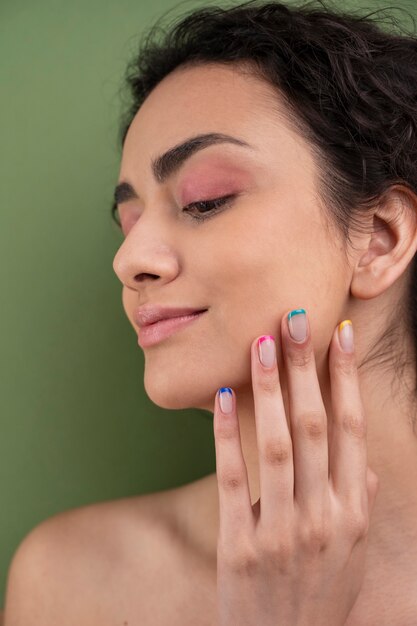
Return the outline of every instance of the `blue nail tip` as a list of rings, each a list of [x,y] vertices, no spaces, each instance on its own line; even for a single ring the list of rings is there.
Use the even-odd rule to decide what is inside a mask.
[[[294,315],[301,314],[306,314],[306,312],[305,310],[301,308],[302,309],[296,309],[292,311],[288,314],[288,320],[290,320]]]
[[[227,387],[224,387],[219,389],[219,394],[228,392],[229,393],[232,395],[232,391],[231,388]]]

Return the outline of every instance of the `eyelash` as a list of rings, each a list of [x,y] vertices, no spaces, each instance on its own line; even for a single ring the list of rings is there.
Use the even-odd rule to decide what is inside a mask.
[[[197,201],[186,206],[182,210],[189,213],[190,209],[194,208],[198,206],[210,206],[214,207],[205,212],[209,214],[205,216],[200,215],[200,216],[191,215],[192,219],[198,221],[204,221],[212,217],[219,212],[222,207],[226,207],[230,205],[235,198],[236,194],[231,194],[223,197],[202,201]],[[120,229],[123,230],[121,222],[119,217],[116,219]]]
[[[202,201],[198,201],[190,204],[184,207],[183,211],[190,212],[190,209],[200,206],[211,206],[214,207],[205,212],[209,214],[207,217],[191,215],[192,219],[199,221],[204,221],[215,215],[219,211],[220,207],[224,207],[230,205],[235,197],[235,193],[230,195],[226,196],[209,200]]]

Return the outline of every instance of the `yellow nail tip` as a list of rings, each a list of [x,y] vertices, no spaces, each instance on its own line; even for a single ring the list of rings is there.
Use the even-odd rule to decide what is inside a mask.
[[[352,321],[348,319],[343,321],[339,324],[339,331],[340,331],[348,324],[352,325]]]

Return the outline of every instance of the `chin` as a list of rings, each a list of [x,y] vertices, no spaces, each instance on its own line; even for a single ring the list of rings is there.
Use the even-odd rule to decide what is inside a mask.
[[[144,376],[144,387],[147,395],[154,404],[165,409],[172,409],[177,410],[181,409],[202,408],[209,411],[214,411],[215,394],[217,390],[213,391],[197,387],[195,383],[195,377],[191,380],[187,380],[179,371],[178,378],[171,376],[167,380],[165,376],[156,377],[153,373],[151,377]]]

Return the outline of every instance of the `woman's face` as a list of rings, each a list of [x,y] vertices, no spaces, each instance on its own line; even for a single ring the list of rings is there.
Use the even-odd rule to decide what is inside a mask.
[[[113,268],[123,285],[122,300],[127,317],[137,333],[133,311],[143,304],[209,309],[204,315],[158,343],[143,349],[145,357],[144,387],[150,399],[163,408],[202,408],[213,411],[215,393],[219,387],[230,386],[238,393],[251,385],[250,344],[258,335],[271,334],[277,338],[278,366],[282,360],[280,345],[280,320],[287,310],[303,307],[308,311],[318,369],[323,366],[335,325],[341,320],[349,293],[349,276],[341,242],[332,230],[317,197],[317,169],[307,142],[288,125],[278,109],[278,97],[271,87],[260,79],[239,73],[236,69],[214,64],[174,71],[166,77],[149,95],[134,118],[125,140],[118,182],[129,182],[139,197],[119,203],[119,213],[125,238],[114,259]],[[219,142],[194,151],[161,182],[155,179],[150,165],[154,159],[181,142],[209,133],[228,135],[251,146]],[[211,211],[199,206],[183,210],[191,203],[215,199],[232,195],[229,202]]]

